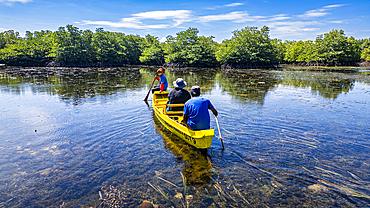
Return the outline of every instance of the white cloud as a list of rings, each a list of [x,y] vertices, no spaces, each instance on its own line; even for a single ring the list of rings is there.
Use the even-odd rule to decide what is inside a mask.
[[[275,22],[268,24],[273,27],[288,26],[292,27],[301,28],[312,25],[320,25],[321,23],[317,21],[294,21],[288,22],[290,21],[287,21],[283,22]]]
[[[337,4],[335,5],[331,5],[325,6],[322,8],[335,8],[340,7],[346,5],[344,4]]]
[[[82,23],[83,24],[91,25],[106,26],[118,28],[124,28],[143,29],[150,29],[167,28],[171,26],[167,24],[148,25],[143,25],[142,22],[138,21],[134,21],[128,20],[131,18],[124,18],[119,22],[101,21],[93,21],[83,20]]]
[[[312,31],[318,31],[321,29],[319,28],[302,28],[301,31],[309,32]]]
[[[317,31],[320,31],[325,24],[330,23],[335,23],[340,24],[345,22],[340,20],[336,20],[326,21],[323,17],[330,14],[328,11],[345,5],[343,4],[337,4],[335,5],[329,5],[318,9],[306,11],[303,15],[290,16],[283,14],[275,15],[270,18],[267,18],[260,21],[265,23],[270,29],[270,34],[276,37],[308,37],[310,33],[310,35],[315,35]],[[308,21],[313,18],[316,18],[315,21]]]
[[[32,0],[0,0],[0,2],[4,2],[5,4],[10,5],[13,3],[18,2],[25,3],[32,2]]]
[[[187,10],[169,10],[167,11],[158,11],[144,12],[136,14],[133,14],[133,16],[138,18],[141,19],[171,19],[169,18],[178,19],[189,19],[191,16],[191,11]]]
[[[157,11],[145,12],[134,14],[129,18],[122,18],[120,22],[100,21],[96,21],[82,20],[83,24],[97,25],[102,26],[107,26],[119,28],[147,29],[155,29],[164,28],[175,27],[182,24],[182,23],[192,21],[191,11],[187,10],[170,10],[166,11]],[[167,20],[171,22],[162,24],[153,24],[149,25],[142,22],[142,20],[154,20]]]
[[[343,6],[343,4],[337,4],[335,5],[331,5],[325,6],[321,8],[313,10],[309,10],[302,15],[292,16],[291,17],[287,15],[283,14],[272,16],[271,18],[263,20],[270,29],[270,34],[276,37],[291,37],[295,38],[300,37],[308,37],[314,35],[321,30],[323,26],[329,23],[334,23],[341,24],[345,22],[341,20],[336,20],[326,21],[323,17],[331,14],[327,11]],[[308,21],[313,18],[316,18],[315,21]]]
[[[314,10],[310,10],[306,12],[302,15],[297,16],[303,18],[312,18],[325,16],[331,13],[325,12],[333,8],[335,8],[340,7],[345,5],[343,4],[337,4],[335,5],[331,5],[325,6],[322,8]]]
[[[272,16],[269,20],[268,18],[268,21],[277,21],[290,19],[293,17],[289,17],[284,14],[278,14],[280,15],[276,15]]]
[[[282,37],[280,36],[289,37],[305,36],[310,32],[316,32],[320,30],[319,25],[323,24],[318,21],[279,21],[275,22],[272,22],[268,24],[268,25],[270,29],[270,34],[272,34],[276,37]]]
[[[317,9],[319,10],[311,10],[304,13],[306,14],[300,15],[298,16],[302,18],[307,18],[320,17],[324,16],[330,13],[324,12],[326,10],[322,9]]]
[[[230,7],[234,7],[244,5],[244,3],[233,3],[229,4],[221,6],[217,6],[210,8],[207,9],[213,10],[220,9],[218,8]]]
[[[249,16],[247,12],[231,12],[231,13],[215,15],[212,15],[202,16],[197,19],[201,22],[222,21],[230,21],[234,22],[239,23],[250,21],[256,21],[256,19],[262,18],[264,17],[254,16]]]
[[[329,21],[329,23],[342,24],[347,22],[344,21],[339,20],[335,21]]]
[[[167,41],[167,38],[165,37],[163,37],[158,41],[162,43],[163,42]]]
[[[247,11],[236,11],[227,13],[201,16],[194,16],[194,13],[190,10],[177,10],[155,11],[144,12],[132,14],[131,17],[123,18],[119,22],[101,21],[83,21],[83,24],[88,24],[100,26],[106,26],[120,28],[147,29],[162,29],[174,27],[180,28],[183,23],[190,22],[194,23],[196,22],[208,25],[207,23],[217,24],[218,21],[223,21],[227,22],[240,23],[252,22],[251,24],[258,26],[267,25],[270,29],[270,35],[277,37],[301,37],[309,35],[307,34],[315,35],[316,32],[321,30],[324,25],[329,24],[342,24],[346,22],[342,20],[327,20],[319,17],[323,17],[330,14],[329,11],[330,10],[343,6],[343,4],[338,4],[334,5],[330,5],[317,9],[308,11],[301,15],[278,14],[269,16],[250,16]],[[238,6],[243,4],[241,3],[232,3],[221,7],[232,6]],[[311,18],[316,18],[315,21],[310,21]],[[162,37],[161,41],[165,41],[166,39]],[[245,24],[242,25],[244,28]]]
[[[244,5],[244,3],[233,3],[225,5],[225,7],[232,7]]]

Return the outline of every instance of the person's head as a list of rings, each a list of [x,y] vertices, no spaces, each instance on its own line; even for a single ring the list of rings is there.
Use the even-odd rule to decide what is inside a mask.
[[[173,86],[177,88],[183,88],[187,85],[185,81],[181,78],[177,78],[176,81],[173,82]]]
[[[164,73],[162,68],[161,68],[157,70],[156,74],[159,76],[163,75],[163,73]]]
[[[198,86],[193,86],[191,89],[191,96],[193,97],[201,95],[200,94],[200,87]]]

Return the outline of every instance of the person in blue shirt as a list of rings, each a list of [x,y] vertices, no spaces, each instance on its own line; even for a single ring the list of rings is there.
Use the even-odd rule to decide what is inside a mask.
[[[200,97],[200,87],[198,86],[194,86],[191,88],[191,92],[192,98],[185,103],[183,111],[183,120],[186,127],[191,129],[194,130],[201,130],[210,129],[210,117],[208,109],[209,110],[211,110],[213,114],[217,117],[218,113],[209,99],[202,97]]]
[[[158,91],[162,92],[163,91],[167,91],[168,86],[168,82],[166,76],[165,77],[164,72],[162,68],[161,68],[157,70],[155,79],[159,81],[159,85],[154,86],[152,90],[152,93],[154,93],[154,91]]]

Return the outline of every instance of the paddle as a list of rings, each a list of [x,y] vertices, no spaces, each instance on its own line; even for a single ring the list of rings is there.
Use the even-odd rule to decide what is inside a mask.
[[[156,77],[155,77],[149,90],[144,100],[146,103],[148,98],[148,97],[153,86],[156,79]]]
[[[219,124],[217,117],[216,115],[215,118],[219,132],[220,137],[222,144],[222,150],[224,150],[224,146],[221,134]]]

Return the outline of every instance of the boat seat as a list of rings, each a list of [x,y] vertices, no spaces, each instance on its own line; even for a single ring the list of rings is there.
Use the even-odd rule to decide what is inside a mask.
[[[183,111],[166,111],[166,114],[169,115],[173,115],[178,114],[182,115],[183,113]]]
[[[185,105],[183,104],[168,104],[165,106],[170,107],[182,107]]]
[[[166,111],[166,114],[169,115],[182,115],[183,113],[183,111],[175,111],[169,110],[171,111]],[[169,107],[184,107],[184,104],[166,104],[166,108]]]
[[[167,104],[168,99],[167,98],[165,99],[156,99],[155,101],[157,105],[163,105]]]
[[[162,99],[157,99],[154,101],[158,103],[159,102],[163,102],[163,101],[167,102],[169,100],[166,98]]]

